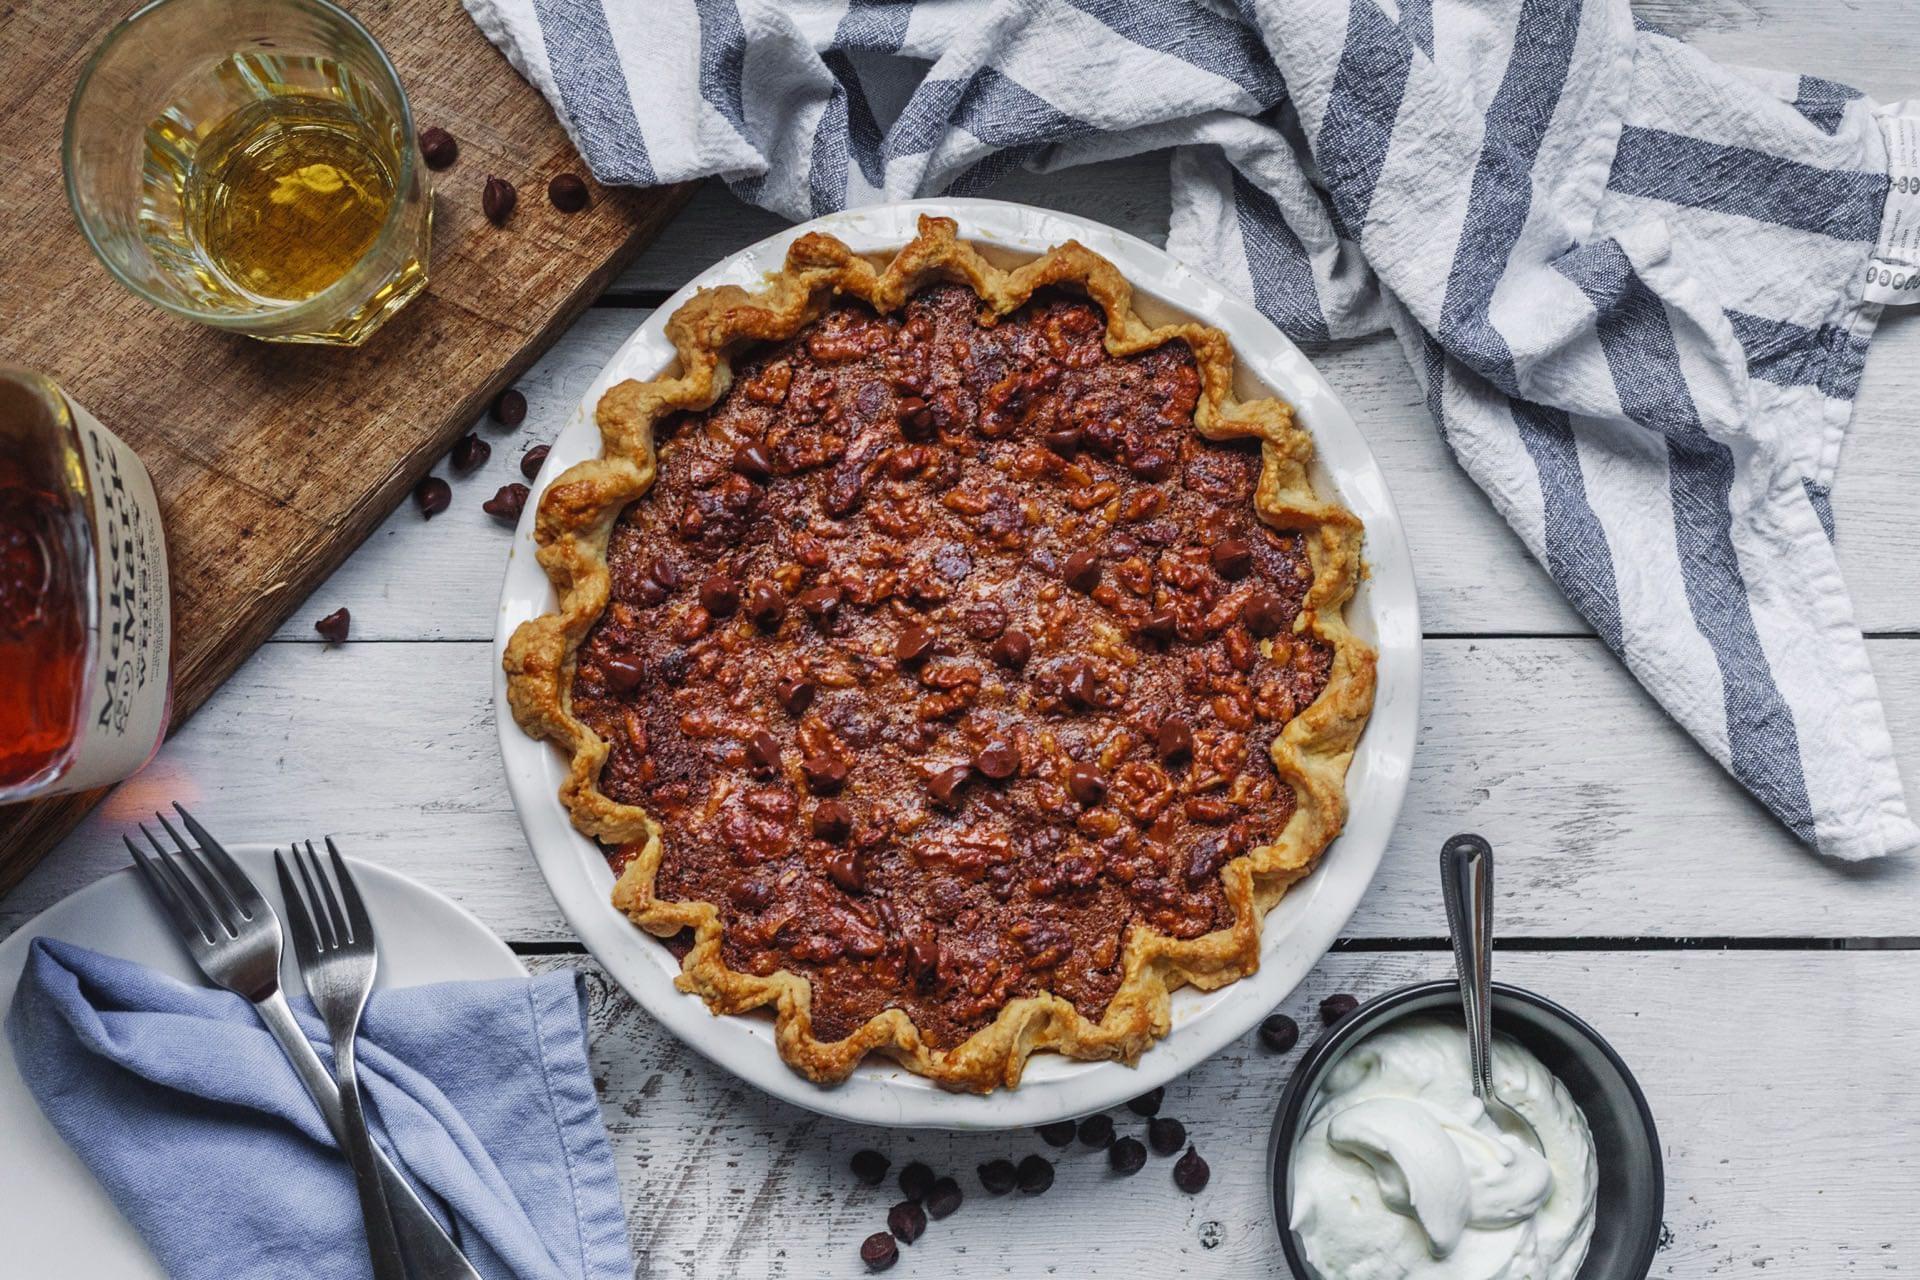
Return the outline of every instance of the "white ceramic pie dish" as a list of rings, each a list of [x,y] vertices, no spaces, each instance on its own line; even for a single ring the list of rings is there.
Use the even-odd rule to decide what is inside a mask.
[[[1402,801],[1417,733],[1421,637],[1415,584],[1403,530],[1384,477],[1347,410],[1297,347],[1251,306],[1144,241],[1086,219],[999,201],[944,198],[845,212],[791,228],[719,262],[655,310],[606,365],[554,442],[515,535],[500,602],[495,643],[495,702],[508,785],[535,859],[568,922],[610,975],[654,1017],[702,1055],[753,1085],[804,1108],[865,1124],[973,1129],[1027,1127],[1108,1108],[1181,1074],[1247,1032],[1311,970],[1352,915],[1380,863]],[[1135,288],[1135,308],[1152,323],[1187,315],[1224,330],[1235,347],[1241,396],[1277,393],[1292,404],[1319,446],[1314,484],[1337,495],[1366,525],[1366,575],[1347,611],[1350,626],[1380,652],[1376,705],[1349,772],[1350,821],[1314,871],[1265,918],[1260,971],[1212,993],[1183,990],[1173,996],[1173,1029],[1132,1067],[1035,1054],[1018,1088],[982,1096],[951,1093],[883,1059],[871,1059],[839,1086],[819,1087],[790,1070],[778,1055],[768,1015],[714,1017],[700,999],[673,987],[679,964],[662,945],[610,905],[614,876],[597,844],[574,830],[557,794],[567,769],[559,750],[524,736],[508,712],[499,657],[519,623],[555,607],[553,593],[535,558],[531,529],[537,500],[552,476],[601,450],[593,410],[604,390],[624,379],[657,377],[675,358],[664,323],[699,288],[731,283],[751,288],[783,264],[788,243],[809,230],[829,231],[858,252],[891,252],[912,238],[921,213],[949,216],[981,251],[1009,266],[1072,238],[1113,261]]]

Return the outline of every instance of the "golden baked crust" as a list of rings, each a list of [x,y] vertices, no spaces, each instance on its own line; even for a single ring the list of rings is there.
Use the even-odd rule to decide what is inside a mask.
[[[604,455],[565,470],[547,489],[536,515],[538,557],[561,601],[558,610],[520,625],[505,655],[510,708],[524,731],[565,747],[572,761],[560,795],[579,830],[609,844],[640,845],[615,885],[613,902],[637,924],[660,936],[694,932],[677,985],[704,998],[717,1015],[771,1007],[780,1051],[789,1065],[819,1083],[843,1080],[868,1053],[881,1053],[948,1088],[982,1091],[1017,1085],[1028,1055],[1045,1048],[1078,1058],[1133,1060],[1169,1027],[1169,992],[1183,984],[1215,989],[1258,968],[1260,920],[1293,883],[1305,875],[1346,821],[1345,775],[1374,699],[1376,657],[1347,627],[1342,613],[1361,573],[1362,526],[1348,510],[1315,494],[1308,477],[1313,444],[1281,400],[1235,400],[1231,346],[1222,332],[1193,322],[1151,328],[1132,309],[1130,287],[1111,262],[1071,241],[1009,272],[996,268],[960,238],[954,221],[922,216],[918,236],[881,267],[821,232],[802,236],[790,247],[785,267],[755,294],[731,285],[703,291],[671,317],[666,330],[679,353],[678,373],[612,387],[597,406]],[[723,959],[721,914],[712,902],[662,901],[652,893],[663,850],[660,828],[642,808],[609,799],[597,786],[609,745],[571,712],[569,693],[576,653],[609,601],[608,540],[622,509],[647,492],[655,477],[654,425],[670,414],[712,407],[732,384],[730,357],[746,344],[785,340],[820,315],[836,296],[859,298],[880,313],[895,311],[923,286],[939,281],[966,284],[989,315],[1007,316],[1048,285],[1078,288],[1107,316],[1106,349],[1117,358],[1183,340],[1194,354],[1203,384],[1194,426],[1207,439],[1259,438],[1263,463],[1253,503],[1267,525],[1301,534],[1315,576],[1293,629],[1317,637],[1333,655],[1325,689],[1271,743],[1273,767],[1295,792],[1296,811],[1273,840],[1229,861],[1220,873],[1234,923],[1193,939],[1177,939],[1135,923],[1126,940],[1120,987],[1096,1022],[1053,993],[1014,998],[988,1024],[949,1050],[929,1045],[905,1011],[889,1008],[843,1039],[823,1042],[812,1034],[810,981],[785,969],[763,977],[734,970]]]

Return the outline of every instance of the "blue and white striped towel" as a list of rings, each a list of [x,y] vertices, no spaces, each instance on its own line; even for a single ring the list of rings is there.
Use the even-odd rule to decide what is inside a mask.
[[[1920,120],[1816,78],[1725,68],[1633,20],[1626,0],[1245,0],[1235,8],[1192,0],[825,0],[785,5],[744,0],[465,0],[481,27],[546,95],[602,182],[645,185],[719,174],[741,197],[798,220],[857,204],[984,189],[1014,165],[1051,169],[1154,148],[1174,148],[1170,251],[1241,291],[1303,342],[1394,330],[1452,451],[1606,643],[1678,721],[1797,836],[1834,858],[1868,858],[1917,846],[1872,673],[1830,543],[1828,489],[1880,304],[1920,295],[1913,208],[1920,152]]]

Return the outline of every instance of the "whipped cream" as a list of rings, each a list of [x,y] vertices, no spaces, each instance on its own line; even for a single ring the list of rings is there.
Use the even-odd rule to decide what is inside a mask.
[[[1597,1166],[1588,1123],[1562,1084],[1527,1049],[1503,1035],[1493,1039],[1492,1073],[1497,1095],[1533,1125],[1541,1150],[1499,1129],[1473,1094],[1468,1039],[1460,1022],[1425,1016],[1401,1020],[1365,1038],[1329,1072],[1291,1158],[1292,1224],[1310,1264],[1325,1280],[1573,1280],[1588,1250],[1594,1225]]]

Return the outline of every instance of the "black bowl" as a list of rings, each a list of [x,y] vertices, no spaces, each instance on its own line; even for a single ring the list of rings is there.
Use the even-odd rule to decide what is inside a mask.
[[[1577,1280],[1642,1280],[1649,1271],[1663,1227],[1664,1174],[1656,1125],[1644,1096],[1623,1061],[1591,1027],[1564,1008],[1530,991],[1498,983],[1493,986],[1494,1027],[1524,1045],[1562,1082],[1585,1115],[1595,1143],[1598,1178],[1594,1235]],[[1290,1156],[1327,1071],[1366,1036],[1390,1023],[1417,1013],[1460,1012],[1460,992],[1456,982],[1437,981],[1394,990],[1367,1003],[1325,1034],[1303,1057],[1285,1090],[1269,1143],[1270,1188],[1277,1227],[1287,1261],[1295,1280],[1324,1280],[1308,1266],[1297,1235],[1290,1229]]]

